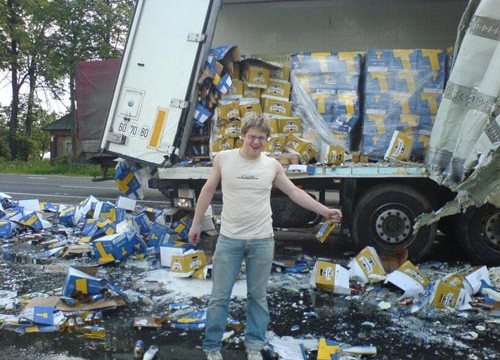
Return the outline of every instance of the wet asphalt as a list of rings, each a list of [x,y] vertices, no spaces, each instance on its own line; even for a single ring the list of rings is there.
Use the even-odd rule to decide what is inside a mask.
[[[498,311],[448,311],[426,308],[412,315],[408,306],[397,305],[397,292],[381,285],[372,285],[360,295],[350,296],[332,294],[312,289],[307,284],[307,274],[290,275],[274,271],[270,282],[269,299],[271,318],[269,326],[270,337],[301,339],[308,341],[322,337],[347,345],[375,345],[378,353],[373,359],[499,359],[498,342],[500,335]],[[22,358],[27,360],[98,359],[131,359],[135,340],[142,339],[147,347],[154,344],[160,348],[156,359],[205,359],[200,347],[203,334],[201,330],[173,329],[168,323],[157,329],[138,329],[131,326],[134,316],[147,316],[161,311],[161,305],[133,302],[124,307],[105,311],[102,324],[107,332],[105,340],[92,340],[67,332],[19,334],[5,329],[0,330],[0,359]],[[358,249],[347,237],[338,235],[330,238],[322,244],[315,239],[311,230],[277,231],[275,258],[289,259],[306,254],[309,258],[325,257],[345,266]],[[16,288],[19,294],[52,291],[63,284],[65,274],[45,273],[40,269],[50,261],[34,263],[25,251],[24,255],[0,262],[3,288]],[[467,267],[466,261],[452,243],[441,238],[429,256],[419,266],[425,270],[433,269],[437,263],[440,267],[435,276]],[[122,264],[107,265],[102,270],[122,288],[133,287],[144,269]],[[240,329],[224,343],[222,352],[226,360],[244,359],[243,333]],[[232,317],[245,323],[245,300],[235,298],[230,307]],[[201,246],[209,255],[215,244],[215,238],[208,238]],[[206,305],[207,298],[185,299],[185,301],[200,308]],[[149,294],[152,299],[159,299],[168,295],[168,291],[156,289]],[[390,309],[381,310],[378,305],[382,300],[393,303]],[[154,260],[147,263],[153,268],[160,265]],[[316,352],[310,352],[307,359],[316,359]]]
[[[476,360],[499,359],[500,310],[479,310],[463,311],[441,310],[429,307],[412,314],[408,305],[398,303],[399,291],[382,284],[373,284],[353,296],[338,295],[312,289],[308,284],[308,274],[284,274],[273,270],[269,292],[270,317],[269,336],[290,341],[290,347],[297,339],[309,343],[323,337],[336,341],[343,345],[375,345],[378,353],[373,359],[396,360],[461,359]],[[19,334],[0,325],[0,359],[49,360],[96,360],[131,359],[135,340],[142,339],[147,346],[155,345],[159,347],[158,360],[205,359],[201,349],[202,331],[175,329],[167,322],[158,329],[137,329],[132,326],[134,317],[162,313],[170,293],[168,289],[153,287],[146,292],[151,302],[131,301],[126,306],[104,312],[102,325],[106,330],[105,340],[93,340],[68,332],[37,333]],[[45,265],[79,263],[90,261],[85,258],[66,261],[57,258],[33,261],[33,246],[21,242],[18,251],[8,256],[0,253],[0,290],[16,290],[19,296],[30,293],[57,293],[64,281],[65,272],[54,273],[42,271]],[[275,259],[292,259],[304,256],[312,263],[318,258],[326,258],[345,267],[351,259],[360,249],[345,235],[333,235],[324,243],[319,243],[314,237],[315,229],[280,229],[276,234]],[[62,179],[56,185],[52,177],[15,177],[19,190],[13,197],[28,199],[36,197],[46,201],[62,195],[54,201],[63,202],[70,198],[77,202],[86,193],[94,193],[101,200],[116,199],[117,195],[108,182],[88,184],[88,179]],[[433,280],[445,275],[468,267],[467,260],[453,240],[438,235],[438,240],[429,255],[417,265]],[[133,260],[103,266],[100,272],[123,289],[134,289],[146,271],[161,267],[157,258],[146,260],[147,268],[135,266]],[[224,344],[222,351],[225,360],[244,360],[243,330],[237,330]],[[231,317],[245,323],[245,300],[235,298],[230,307]],[[53,192],[42,198],[43,190],[28,192],[20,188],[34,189],[33,184],[54,184]],[[16,186],[9,174],[1,174],[0,181],[4,192],[16,192],[6,186]],[[200,308],[205,307],[208,299],[204,298],[176,299]],[[200,247],[209,255],[215,247],[215,238],[206,238]],[[148,199],[151,206],[160,206],[162,199],[153,194]],[[308,360],[317,359],[314,351],[307,354]],[[381,309],[381,302],[392,304],[389,308]],[[74,188],[84,192],[80,195],[73,195]],[[9,314],[4,308],[0,314]],[[16,307],[10,314],[18,312]],[[60,184],[66,184],[62,190]]]

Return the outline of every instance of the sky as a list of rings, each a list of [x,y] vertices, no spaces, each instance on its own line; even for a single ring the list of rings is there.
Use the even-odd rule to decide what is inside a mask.
[[[61,115],[63,115],[68,112],[69,106],[69,95],[62,99],[62,101],[54,98],[50,93],[44,91],[40,91],[36,94],[40,100],[40,103],[43,108],[48,111],[53,111]],[[9,106],[11,102],[12,96],[10,81],[8,72],[0,72],[0,106]]]

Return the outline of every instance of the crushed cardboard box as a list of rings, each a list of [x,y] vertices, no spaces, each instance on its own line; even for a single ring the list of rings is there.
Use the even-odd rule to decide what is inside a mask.
[[[351,295],[351,290],[349,284],[349,274],[348,270],[337,264],[325,261],[319,260],[315,264],[311,274],[310,283],[311,286],[338,294],[342,294]]]
[[[387,275],[385,283],[389,282],[393,284],[404,291],[402,297],[416,297],[423,292],[429,283],[428,277],[424,274],[414,265],[409,261],[407,261],[396,270]]]
[[[377,252],[375,248],[368,246],[359,252],[349,263],[349,274],[350,278],[358,281],[363,284],[379,282],[385,279],[386,273]]]
[[[195,271],[200,269],[207,265],[207,261],[204,250],[192,250],[194,249],[186,251],[180,255],[173,255],[171,261],[170,272],[173,276],[184,277],[188,277],[192,276]]]

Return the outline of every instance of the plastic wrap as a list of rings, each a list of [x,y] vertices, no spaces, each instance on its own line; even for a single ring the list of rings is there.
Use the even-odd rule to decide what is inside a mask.
[[[348,152],[357,148],[359,139],[354,136],[360,117],[359,79],[361,72],[361,54],[357,52],[341,52],[337,53],[325,52],[319,53],[304,52],[291,54],[292,64],[292,101],[294,105],[294,110],[302,119],[304,131],[303,136],[313,142],[317,148],[321,150],[321,142],[342,147]]]
[[[418,161],[423,160],[428,144],[434,121],[441,99],[445,81],[447,51],[440,49],[368,49],[366,56],[363,93],[363,120],[362,153],[374,160],[383,158],[395,131],[400,131],[413,138],[413,148],[409,160]]]

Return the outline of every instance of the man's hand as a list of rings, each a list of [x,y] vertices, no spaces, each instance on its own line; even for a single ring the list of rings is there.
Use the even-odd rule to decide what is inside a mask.
[[[336,209],[328,208],[323,215],[327,220],[332,220],[336,222],[341,222],[342,218],[342,212],[338,209]]]
[[[188,240],[191,245],[196,246],[199,244],[201,237],[201,229],[200,225],[198,225],[192,224],[191,228],[188,235]]]

